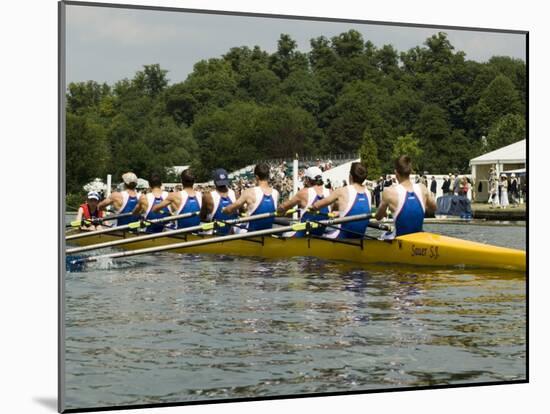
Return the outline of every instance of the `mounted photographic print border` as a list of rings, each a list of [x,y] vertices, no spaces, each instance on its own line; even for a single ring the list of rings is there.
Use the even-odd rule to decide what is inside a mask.
[[[59,2],[59,136],[60,165],[59,166],[59,409],[61,412],[97,411],[106,409],[146,408],[146,407],[178,406],[179,405],[237,402],[237,401],[272,400],[281,398],[303,398],[312,396],[350,395],[350,394],[374,393],[374,392],[408,391],[408,390],[438,389],[438,388],[468,387],[469,386],[515,384],[528,382],[528,360],[529,361],[528,342],[528,286],[527,287],[528,275],[528,264],[524,270],[525,286],[524,291],[521,291],[521,282],[517,282],[518,278],[511,277],[502,279],[507,281],[515,280],[517,283],[506,293],[509,297],[524,297],[525,310],[525,331],[520,333],[520,348],[524,346],[525,348],[524,352],[520,352],[519,358],[525,362],[525,373],[518,379],[502,379],[507,374],[503,372],[501,379],[490,379],[495,377],[494,373],[489,372],[486,374],[480,373],[479,375],[482,379],[478,381],[474,380],[468,382],[468,375],[465,380],[459,380],[455,382],[444,376],[439,379],[436,373],[433,377],[430,377],[431,374],[426,374],[425,378],[418,381],[418,384],[412,384],[402,378],[410,374],[390,367],[387,372],[390,372],[389,377],[383,379],[387,386],[381,385],[382,382],[371,388],[365,385],[356,386],[354,383],[361,382],[363,379],[353,370],[353,373],[346,372],[346,368],[341,369],[329,366],[324,368],[322,366],[313,367],[306,367],[305,371],[309,371],[300,376],[301,380],[296,380],[298,385],[302,385],[309,381],[313,371],[321,373],[316,391],[306,391],[295,394],[291,391],[294,386],[290,385],[286,389],[278,394],[270,394],[266,389],[273,383],[281,382],[289,379],[284,377],[284,373],[279,372],[281,378],[257,378],[258,382],[263,384],[258,389],[257,395],[250,396],[254,394],[254,387],[250,387],[253,391],[247,394],[245,391],[244,396],[239,396],[238,393],[224,394],[223,389],[234,387],[239,388],[238,384],[224,385],[210,391],[210,394],[205,395],[202,389],[195,390],[195,394],[186,393],[187,397],[173,397],[173,402],[157,396],[163,393],[158,391],[158,395],[148,395],[146,398],[136,396],[134,400],[127,397],[133,394],[129,390],[125,400],[118,405],[112,403],[112,400],[98,398],[97,405],[90,405],[89,401],[84,399],[80,403],[76,398],[68,405],[66,403],[67,387],[71,385],[67,383],[67,366],[66,366],[67,348],[66,349],[67,331],[66,324],[67,323],[66,298],[67,298],[67,246],[65,241],[66,224],[68,219],[66,213],[71,206],[67,203],[67,196],[68,177],[67,177],[67,141],[66,141],[66,133],[67,133],[67,8],[74,8],[75,7],[89,9],[91,8],[98,8],[102,10],[109,9],[113,11],[118,10],[134,11],[139,10],[145,12],[175,13],[185,14],[191,18],[212,17],[243,17],[243,18],[260,18],[274,21],[304,21],[304,22],[334,23],[334,24],[371,25],[392,28],[428,29],[434,31],[467,31],[468,32],[494,33],[494,34],[510,34],[510,35],[524,36],[525,41],[525,78],[522,92],[525,93],[521,100],[524,106],[516,111],[518,113],[525,111],[525,120],[528,120],[528,56],[529,56],[528,44],[529,45],[528,37],[529,33],[525,31],[516,31],[516,30],[484,29],[485,28],[451,27],[452,26],[422,25],[422,24],[393,23],[393,22],[375,22],[376,21],[356,20],[356,19],[334,19],[334,18],[328,18],[307,17],[306,16],[269,15],[269,14],[243,13],[243,12],[227,12],[228,11],[196,10],[196,9],[164,8],[164,7],[136,6],[133,5],[105,4],[104,3],[70,2]],[[324,286],[334,282],[329,283],[324,278],[325,276],[320,276],[321,280],[316,280],[316,272],[319,271],[319,275],[333,274],[331,272],[339,274],[345,282],[340,288],[346,292],[362,292],[363,295],[368,289],[379,289],[382,291],[388,287],[376,285],[380,282],[379,278],[382,278],[382,272],[379,268],[367,274],[358,274],[356,268],[336,268],[332,264],[323,262],[303,263],[303,261],[292,265],[295,266],[293,270],[297,274],[309,273],[307,288],[299,284],[302,283],[294,280],[286,280],[287,286],[270,286],[274,290],[268,293],[272,294],[279,290],[286,292],[289,287],[295,285],[299,286],[295,288],[304,295],[318,289],[329,296],[335,293],[330,286]],[[330,158],[331,163],[334,161],[334,164],[339,164],[337,157],[342,156],[342,164],[349,161],[353,161],[352,158],[345,158],[345,155],[341,153],[358,151],[352,146],[341,151],[336,151],[336,154],[326,149],[329,148],[332,143],[338,142],[338,133],[333,133],[333,141],[328,140],[322,141],[322,145],[315,140],[320,139],[317,135],[313,134],[307,138],[312,140],[305,143],[295,151],[302,151],[308,154],[300,161],[299,168],[305,163],[303,169],[316,164],[319,158],[324,171],[329,171],[327,165]],[[474,162],[469,164],[470,167],[475,165],[479,174],[488,174],[491,167],[489,180],[479,180],[480,185],[482,183],[481,189],[483,189],[488,198],[492,196],[491,191],[498,191],[498,184],[501,174],[505,174],[507,182],[512,180],[511,174],[514,174],[514,179],[517,174],[519,177],[522,173],[525,176],[524,183],[528,173],[528,159],[526,155],[524,160],[516,163],[511,161],[509,165],[514,167],[507,168],[504,163],[495,162],[494,164],[477,163],[476,158],[472,156],[470,160]],[[245,335],[251,335],[258,332],[261,334],[263,331],[266,335],[273,335],[273,330],[278,329],[268,323],[266,319],[251,322],[252,317],[245,318],[241,315],[240,323],[250,324],[243,328],[243,338]],[[427,286],[432,283],[432,275],[423,274],[421,271],[413,271],[414,277],[418,279],[415,282],[418,283],[406,292],[394,291],[404,295],[403,297],[396,296],[398,301],[404,300],[406,303],[409,300],[409,305],[414,304],[414,300],[411,301],[411,297],[419,293],[417,291],[421,286]],[[273,117],[275,113],[281,116],[288,116],[290,122],[304,123],[304,125],[311,126],[312,125],[306,121],[293,119],[289,113],[284,111],[277,112],[274,108],[273,111],[262,113],[262,110],[254,107],[236,107],[232,113],[225,114],[225,116],[233,117],[235,114],[245,114],[250,109],[251,111],[258,111],[257,120]],[[289,320],[278,321],[289,330],[286,333],[288,334],[297,326],[301,329],[301,334],[309,333],[312,337],[316,334],[309,331],[309,328],[304,327],[304,321],[292,322]],[[523,232],[521,237],[525,244],[526,252],[527,252],[526,263],[528,263],[528,209],[526,208],[523,210],[523,219],[525,222],[525,227],[518,227],[516,231]],[[321,119],[320,109],[318,108],[319,102],[313,99],[313,102],[306,102],[309,97],[302,97],[304,100],[300,102],[301,108],[308,108],[306,112],[315,113]],[[490,146],[494,136],[500,137],[498,134],[498,128],[504,129],[510,124],[510,121],[515,128],[517,125],[513,123],[517,118],[506,119],[502,125],[494,125],[494,130],[489,131],[487,128],[488,139]],[[184,124],[187,126],[194,122],[194,119],[187,118],[185,113],[183,115],[175,110],[170,114],[178,123],[178,127]],[[347,307],[340,302],[340,299],[330,305],[332,307],[328,309],[337,313],[341,311],[343,316],[348,311],[353,314],[353,311],[344,309]],[[349,327],[354,326],[353,323],[369,324],[369,315],[354,315],[357,319],[352,318],[352,322],[348,321]],[[323,302],[305,302],[311,306],[310,308],[306,306],[302,308],[304,312],[315,312],[323,307]],[[478,121],[488,114],[479,106],[476,113],[473,109],[471,118],[476,119],[472,122],[482,122]],[[380,174],[392,173],[391,169],[388,168],[390,157],[386,157],[388,159],[382,160],[382,165],[380,165]],[[300,307],[296,307],[300,300],[293,296],[293,293],[285,293],[287,296],[284,298],[292,304],[294,311]],[[510,219],[511,216],[514,221],[515,219],[512,209],[508,209],[508,211],[498,210],[498,214],[504,213],[496,218],[502,218],[504,220]],[[279,163],[288,162],[289,156],[285,153],[275,155],[271,158]],[[525,131],[525,154],[528,154],[529,137],[528,125],[530,124],[527,122],[523,125]],[[398,274],[401,279],[398,278],[400,284],[407,285],[409,282],[405,277],[410,276],[411,272],[404,271]],[[256,161],[264,161],[267,157],[265,154],[256,154],[254,157],[246,158],[255,162],[247,162],[247,164],[256,164]],[[446,175],[449,172],[449,175],[456,170],[462,175],[465,172],[458,171],[458,167],[449,167],[454,171],[441,171],[442,167],[438,166],[438,170],[435,174]],[[349,386],[342,390],[341,387],[335,386],[336,380],[334,378],[340,378],[343,381],[349,381]],[[182,356],[174,348],[169,351],[170,355],[167,358],[174,358],[181,362]],[[270,276],[283,278],[283,274],[280,269],[269,269]],[[314,154],[311,149],[317,144],[321,145],[325,151],[322,154]],[[209,125],[214,125],[214,121],[204,117],[201,120],[205,124],[204,131],[207,131]],[[396,360],[387,363],[392,367],[395,365],[400,366],[400,358],[406,359],[406,356],[400,355]],[[265,79],[257,79],[259,82],[280,82],[269,75]],[[74,292],[71,292],[73,300],[80,295],[80,297],[87,297],[91,293],[80,292],[75,296]],[[208,266],[217,267],[225,264],[221,259],[212,263],[208,263]],[[102,352],[111,352],[112,349],[98,347],[95,350],[99,356]],[[113,180],[120,182],[123,179],[122,176],[116,176],[123,171],[118,171],[115,174],[113,170]],[[462,322],[460,329],[464,329],[464,332],[468,332],[469,329],[467,319]],[[238,169],[231,164],[234,160],[228,159],[224,167],[228,164],[232,167],[227,169],[229,172]],[[147,295],[142,298],[144,303],[151,301],[152,304],[156,298]],[[86,352],[90,359],[86,363],[94,360],[94,355],[91,349],[83,352],[84,355]],[[262,300],[261,296],[253,299],[256,301],[254,306],[250,305],[250,309],[261,309],[257,305],[257,302]],[[244,368],[235,361],[234,372],[242,372]],[[163,124],[158,126],[163,132],[171,133],[171,129]],[[280,306],[279,299],[270,296],[267,300],[273,300],[273,306]],[[413,250],[413,253],[420,256],[428,254],[429,251]],[[159,281],[160,279],[155,279],[155,276],[149,274],[147,277],[152,278],[145,281],[145,283],[154,283],[155,280]],[[394,375],[399,378],[395,382],[403,381],[403,386],[395,385],[391,376]],[[462,139],[464,135],[455,135],[449,134],[450,143],[453,139]],[[261,96],[256,96],[252,100],[271,100],[271,97]],[[483,324],[473,324],[471,328],[475,332],[476,329],[483,329]],[[367,88],[370,86],[365,86],[364,96],[370,96],[371,93],[376,93]],[[399,134],[404,134],[400,137],[404,139],[403,142],[408,143],[407,133],[399,131]],[[260,276],[259,279],[263,283],[270,283],[271,278],[261,279],[266,276]],[[331,122],[339,116],[332,114],[326,115]],[[288,73],[275,73],[280,79],[287,77]],[[379,125],[371,125],[371,132],[383,127]],[[502,339],[505,342],[508,341],[515,346],[513,337]],[[439,345],[446,346],[451,345],[448,338]],[[270,102],[283,102],[283,98],[273,98]],[[340,113],[341,122],[347,122],[345,114]],[[131,384],[141,389],[148,387],[143,384]],[[204,164],[205,171],[213,168],[213,165]],[[292,88],[297,88],[296,85],[286,85],[288,89],[285,90],[292,91]],[[120,285],[115,287],[120,290],[116,293],[120,295],[124,288]],[[319,343],[311,345],[323,349],[324,344]],[[136,289],[148,290],[150,287],[136,286]],[[329,385],[323,383],[323,378],[330,378]],[[173,328],[167,328],[167,335],[172,335]],[[494,210],[486,213],[490,220],[490,216],[495,214]],[[100,288],[97,285],[89,286],[93,291]],[[101,111],[113,110],[111,107],[100,108]],[[444,181],[443,177],[438,177],[437,186],[439,187],[440,181]],[[269,135],[274,130],[266,129],[265,135]],[[357,306],[369,306],[364,303],[358,301]],[[190,103],[188,101],[180,100],[179,105]],[[355,102],[350,91],[349,102]],[[260,265],[257,262],[248,263],[248,266]],[[111,274],[102,276],[106,279],[114,277]],[[235,134],[243,132],[235,126]],[[143,170],[153,176],[150,169],[145,168]],[[73,396],[82,391],[71,390]],[[525,189],[524,199],[521,202],[525,204],[527,191]],[[94,384],[94,386],[101,390],[102,384]],[[160,268],[156,270],[161,274],[166,269]],[[200,304],[193,303],[196,309],[200,309]],[[499,149],[499,146],[489,147],[495,151]],[[475,272],[467,277],[477,278]],[[151,262],[139,263],[140,266],[145,266]],[[213,276],[209,281],[215,283],[216,277]],[[347,38],[343,40],[353,42],[353,38]],[[272,151],[273,147],[266,147],[266,151]],[[297,344],[296,346],[298,348],[306,346],[303,344]],[[154,70],[156,68],[149,66],[146,70]],[[246,289],[247,294],[252,294],[252,290]],[[130,278],[132,276],[128,274],[124,275],[124,278]],[[427,306],[425,303],[418,303],[418,306]],[[320,320],[328,321],[329,319],[322,319],[326,317],[324,314]],[[496,173],[497,177],[494,181],[492,174]],[[277,38],[272,39],[274,45],[277,42]],[[517,173],[506,173],[507,171],[517,171]],[[196,265],[195,270],[200,268],[201,264]],[[437,312],[430,317],[437,318]],[[205,354],[199,355],[199,358],[205,358]],[[177,390],[172,391],[174,395],[178,395]],[[122,267],[123,270],[132,269],[131,265],[130,268]],[[333,183],[337,187],[337,181],[333,179]],[[454,304],[457,310],[460,306],[456,303]],[[286,350],[285,352],[295,352],[296,350]],[[274,342],[272,345],[276,348],[276,344],[280,342]],[[213,54],[212,59],[220,56]],[[510,247],[516,247],[512,241]],[[184,83],[183,78],[177,82]],[[140,367],[139,369],[147,370],[148,368]],[[285,68],[281,69],[283,71],[292,69]],[[298,76],[296,83],[301,82]],[[482,309],[477,311],[483,313],[485,310]],[[476,154],[483,158],[484,154]],[[136,67],[135,70],[138,71],[141,67]],[[495,88],[500,87],[500,84],[495,85]],[[246,149],[244,146],[241,149],[243,152]],[[239,189],[242,191],[247,187],[243,187]],[[424,373],[419,373],[419,379]],[[327,132],[323,132],[326,139]],[[193,167],[198,171],[200,167]],[[495,276],[495,280],[502,280]],[[97,372],[90,374],[97,376]],[[220,104],[220,107],[223,107],[225,103]],[[418,128],[417,131],[426,131]],[[204,380],[204,383],[208,383],[209,380]],[[235,332],[235,327],[230,328]],[[349,344],[345,344],[342,346],[347,347]],[[253,46],[253,40],[249,46]],[[518,305],[521,313],[521,305]],[[199,112],[193,113],[196,116]],[[204,151],[204,148],[197,150]],[[459,233],[466,238],[466,235]],[[171,298],[177,301],[178,298]],[[188,297],[183,300],[190,300]],[[340,308],[334,305],[339,304]],[[290,314],[285,315],[291,318]],[[140,402],[145,399],[147,402]],[[340,45],[345,48],[345,44]],[[346,104],[344,100],[342,106]],[[85,120],[83,125],[87,125]],[[485,153],[489,154],[489,149]],[[109,192],[111,186],[109,182]],[[198,284],[194,286],[200,288]],[[326,331],[324,335],[329,335]],[[347,340],[342,340],[344,344]],[[197,373],[197,378],[201,373]],[[242,46],[239,44],[234,47]],[[366,345],[369,341],[365,340]],[[222,117],[222,114],[216,115]],[[208,122],[213,122],[212,124],[208,124]],[[382,147],[387,150],[388,147]],[[448,163],[441,162],[444,165]],[[520,167],[523,162],[523,168]],[[70,79],[69,83],[74,80]],[[140,72],[143,76],[144,72]],[[163,72],[155,72],[158,74]],[[456,224],[448,224],[451,226]],[[513,236],[505,236],[513,238]],[[431,298],[434,302],[435,298]],[[128,333],[128,337],[132,336]],[[476,378],[475,374],[472,378]],[[403,59],[398,56],[398,59]],[[414,62],[409,62],[412,65]],[[121,85],[123,88],[124,82]],[[482,234],[479,237],[484,237]],[[373,320],[371,315],[370,320]],[[360,75],[366,77],[367,75]],[[500,237],[495,235],[493,237]],[[183,393],[179,395],[186,395]],[[343,364],[344,367],[348,366]],[[458,179],[458,173],[456,175]],[[227,266],[233,266],[229,264]],[[72,378],[74,378],[74,372]]]

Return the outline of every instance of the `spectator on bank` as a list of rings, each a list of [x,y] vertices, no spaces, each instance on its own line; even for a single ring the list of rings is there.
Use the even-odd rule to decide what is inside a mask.
[[[511,174],[510,191],[509,190],[511,202],[516,207],[519,203],[518,184],[516,176],[514,173]]]
[[[502,173],[500,183],[500,207],[504,209],[508,207],[509,203],[508,196],[508,180],[506,175]]]
[[[455,178],[455,176],[453,174],[449,173],[449,192],[450,194],[454,194]]]
[[[467,196],[468,191],[470,186],[467,177],[463,176],[458,182],[457,187],[457,194],[460,196]]]
[[[435,177],[436,176],[432,176],[430,184],[430,191],[433,195],[435,200],[436,197],[437,189],[437,183]]]
[[[383,177],[380,177],[376,183],[376,186],[375,186],[373,191],[374,197],[375,206],[378,207],[380,203],[381,199],[381,194],[383,190],[384,186],[384,181]]]
[[[458,196],[461,191],[461,187],[462,179],[457,172],[454,176],[453,174],[454,179],[453,188],[453,193]]]
[[[445,177],[441,188],[443,193],[443,195],[448,195],[450,191],[450,175],[446,177]]]

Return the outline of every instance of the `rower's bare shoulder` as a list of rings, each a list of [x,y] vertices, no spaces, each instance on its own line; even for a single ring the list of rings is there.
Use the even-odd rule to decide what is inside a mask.
[[[121,193],[117,191],[118,192],[112,192],[107,198],[114,201],[114,200],[118,200],[117,201],[122,199],[122,195]]]
[[[179,192],[173,191],[174,192],[169,192],[166,198],[166,200],[173,201],[179,199]]]
[[[397,192],[395,188],[393,187],[385,187],[382,193],[382,199],[386,201],[391,201],[396,199],[397,197]]]

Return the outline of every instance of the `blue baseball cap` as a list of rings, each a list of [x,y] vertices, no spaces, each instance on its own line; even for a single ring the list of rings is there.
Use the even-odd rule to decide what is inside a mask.
[[[229,186],[229,183],[228,174],[226,170],[222,168],[220,168],[213,171],[213,180],[215,185],[218,186]]]

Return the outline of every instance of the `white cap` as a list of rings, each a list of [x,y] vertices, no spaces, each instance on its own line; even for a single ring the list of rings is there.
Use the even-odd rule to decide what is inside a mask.
[[[137,176],[133,173],[132,172],[128,172],[122,175],[122,179],[125,184],[136,183],[137,185],[138,180]]]
[[[87,198],[90,199],[95,199],[99,201],[100,199],[100,197],[98,193],[94,191],[90,191],[89,193],[88,191]]]
[[[516,176],[515,173],[512,173],[511,176],[513,178],[517,177]]]
[[[311,167],[309,167],[305,172],[305,177],[306,177],[313,180],[318,179],[318,177],[322,178],[322,172],[320,168],[315,166]]]

